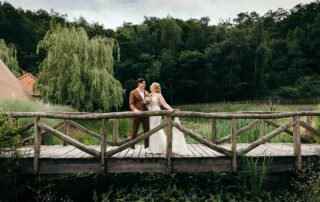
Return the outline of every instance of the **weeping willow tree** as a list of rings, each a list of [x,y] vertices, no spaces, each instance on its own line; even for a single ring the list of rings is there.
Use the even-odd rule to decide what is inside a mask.
[[[11,71],[16,77],[20,77],[21,75],[21,73],[19,71],[19,67],[16,54],[16,48],[11,44],[6,44],[6,42],[2,39],[0,39],[0,58],[3,62]]]
[[[124,91],[119,81],[115,79],[113,69],[114,63],[113,52],[118,46],[115,40],[99,36],[89,39],[86,32],[83,28],[67,27],[57,24],[52,26],[43,39],[38,43],[37,52],[42,49],[46,51],[47,55],[40,65],[40,70],[36,87],[43,95],[44,100],[56,104],[70,105],[81,111],[99,111],[97,110],[109,111],[112,109],[118,109],[122,104]]]

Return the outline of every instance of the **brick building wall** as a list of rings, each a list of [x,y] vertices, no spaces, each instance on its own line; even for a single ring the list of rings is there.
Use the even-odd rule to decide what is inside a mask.
[[[30,73],[28,73],[22,76],[18,79],[26,91],[31,95],[35,95],[36,93],[34,91],[33,86],[36,82],[36,78]]]

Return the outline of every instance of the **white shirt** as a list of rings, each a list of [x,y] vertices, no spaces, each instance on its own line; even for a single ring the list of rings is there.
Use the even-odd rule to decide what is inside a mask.
[[[142,91],[140,91],[138,87],[137,89],[139,93],[142,98],[143,100],[144,98],[144,90]]]

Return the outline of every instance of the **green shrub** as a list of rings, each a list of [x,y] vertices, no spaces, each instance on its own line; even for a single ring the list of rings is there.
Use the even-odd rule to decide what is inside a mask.
[[[320,75],[314,74],[316,75],[309,76],[305,76],[301,77],[298,79],[296,81],[293,85],[287,86],[282,86],[278,89],[273,92],[273,97],[280,98],[291,99],[302,98],[306,99],[307,98],[311,98],[318,97],[320,94],[320,90],[319,83]]]
[[[302,202],[311,201],[313,202],[320,201],[320,171],[319,167],[320,165],[320,161],[319,161],[315,163],[305,164],[306,166],[304,170],[300,173],[299,172],[297,178],[292,180],[291,185],[293,192],[291,189],[286,191],[285,190],[284,196],[280,199],[284,201],[295,202]]]
[[[16,130],[15,124],[13,120],[9,118],[9,116],[2,110],[0,110],[0,150],[3,151],[9,149],[15,148],[19,144],[19,140],[20,136],[19,135],[14,133]]]
[[[17,193],[17,189],[15,188],[16,182],[16,170],[19,166],[19,162],[17,158],[18,156],[16,149],[19,145],[20,136],[18,134],[14,133],[16,130],[15,124],[13,120],[9,118],[9,116],[2,110],[0,110],[0,168],[0,180],[1,184],[0,189],[0,201],[11,201]],[[9,154],[10,154],[12,158],[3,158]]]

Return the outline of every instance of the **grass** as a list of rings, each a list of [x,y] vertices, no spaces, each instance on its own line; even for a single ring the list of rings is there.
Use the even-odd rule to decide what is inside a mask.
[[[7,99],[9,100],[4,100],[0,101],[0,109],[7,112],[71,112],[76,111],[71,107],[67,106],[55,105],[50,104],[39,101],[17,100],[19,99]],[[43,139],[44,143],[49,144],[61,144],[62,142],[58,139],[51,135],[45,135]],[[19,121],[19,125],[20,127],[32,122],[33,122],[32,118],[20,118]],[[51,126],[57,123],[58,121],[59,120],[52,119],[48,119],[42,118],[44,119],[41,119],[42,122]],[[30,130],[22,134],[22,138],[30,136],[33,134],[33,130]]]
[[[250,185],[250,190],[251,200],[253,201],[257,201],[261,198],[263,193],[264,185],[267,179],[267,170],[268,166],[270,166],[272,162],[272,157],[265,156],[262,159],[249,157],[243,156],[245,157],[242,157],[244,164],[244,171],[245,173],[246,171],[249,178],[248,180],[246,175],[244,181],[244,186]],[[260,172],[258,164],[260,160],[262,164],[260,169]]]
[[[271,107],[270,105],[246,104],[194,104],[190,105],[185,105],[175,106],[182,111],[188,111],[211,112],[227,112],[250,111],[270,111]],[[181,118],[181,122],[183,126],[207,138],[207,139],[211,139],[211,120],[203,118]],[[316,105],[273,105],[272,109],[276,111],[289,111],[316,110],[318,106]],[[242,134],[238,138],[238,143],[246,143],[251,142],[257,139],[260,135],[259,124]],[[219,139],[231,133],[231,120],[217,120],[217,138]],[[122,119],[119,126],[120,126],[119,132],[120,134],[120,138],[124,138],[129,136],[131,128],[131,119]],[[272,142],[292,142],[292,137],[285,133],[281,133],[269,141]],[[245,119],[241,119],[237,121],[237,128],[239,129],[249,124],[252,120]],[[273,121],[279,124],[279,125],[287,123],[290,119],[278,119]],[[270,132],[276,128],[266,125],[266,134]],[[188,143],[196,143],[192,138],[186,137]],[[305,130],[301,129],[302,136],[306,135],[305,134]],[[314,121],[313,124],[316,128],[316,124],[319,121]]]
[[[256,104],[231,104],[217,103],[215,104],[196,104],[182,105],[176,106],[179,108],[184,111],[188,111],[209,112],[228,112],[247,111],[302,111],[315,110],[317,109],[317,105],[278,105]]]
[[[318,105],[270,105],[262,104],[264,105],[252,104],[226,104],[221,103],[217,104],[200,104],[186,105],[176,106],[182,111],[188,111],[211,112],[229,112],[252,111],[257,111],[261,112],[266,111],[271,111],[271,107],[275,111],[295,111],[314,110],[318,109]],[[211,120],[202,118],[182,118],[181,121],[183,126],[190,129],[207,138],[211,140]],[[259,138],[260,132],[259,125],[256,126],[237,137],[239,143],[246,143],[251,142]],[[231,120],[217,120],[217,138],[219,139],[231,133]],[[292,137],[285,133],[281,133],[269,141],[272,142],[292,142]],[[243,119],[239,119],[237,122],[237,128],[239,129],[250,123],[253,120]],[[274,120],[274,122],[278,123],[279,125],[287,123],[291,119],[286,118]],[[271,126],[266,125],[266,134],[271,131],[275,129]],[[302,136],[306,135],[305,134],[305,130],[301,129]],[[188,137],[188,142],[194,143],[195,142]],[[313,121],[313,125],[316,126],[317,121]],[[305,116],[301,119],[304,120]]]
[[[75,112],[76,110],[69,106],[53,105],[54,104],[44,103],[40,101],[31,101],[23,100],[12,99],[0,101],[0,109],[6,112]],[[101,143],[98,140],[80,131],[75,128],[71,127],[70,130],[70,136],[76,139],[85,144],[90,145],[96,145]],[[129,136],[131,128],[132,119],[121,119],[119,126],[119,138],[123,139]],[[101,122],[96,120],[79,120],[75,122],[77,122],[91,130],[99,134],[100,134],[101,130]],[[43,139],[44,143],[49,145],[62,144],[62,141],[58,139],[52,135],[45,135]],[[32,118],[19,118],[19,126],[23,126],[33,121]],[[42,118],[41,121],[48,125],[52,126],[58,122],[59,120]],[[22,139],[23,138],[33,135],[33,130],[30,130],[22,135]],[[113,129],[112,121],[109,121],[108,128],[108,134],[111,134]],[[109,135],[108,138],[110,140],[113,138]],[[61,127],[59,131],[63,131],[63,127]]]
[[[35,111],[44,112],[69,112],[76,111],[71,107],[69,106],[55,105],[47,103],[43,103],[42,101],[32,101],[13,99],[7,99],[9,100],[4,100],[0,101],[0,108],[1,108],[6,111],[11,112],[37,112]]]
[[[206,139],[211,139],[211,120],[209,119],[203,119],[197,118],[199,119],[182,119],[181,121],[183,126],[190,129],[195,132],[202,135],[202,136],[208,138]],[[259,138],[260,134],[260,127],[258,123],[256,126],[238,136],[238,142],[241,143],[246,143],[251,142]],[[230,134],[231,134],[231,120],[218,120],[217,123],[217,139],[219,139]],[[271,142],[292,142],[292,137],[285,133],[281,133],[281,134],[272,139]],[[237,121],[237,128],[239,129],[249,124],[252,120],[245,119],[241,119]],[[270,126],[266,126],[266,134],[270,132],[275,129],[274,127]],[[282,120],[283,121],[274,121],[279,124],[283,124],[286,122]],[[194,141],[190,139],[188,139],[188,141],[193,143]]]

